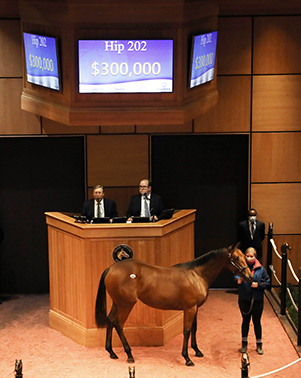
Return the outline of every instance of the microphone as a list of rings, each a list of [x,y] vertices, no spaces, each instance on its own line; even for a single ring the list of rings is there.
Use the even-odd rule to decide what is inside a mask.
[[[146,193],[144,193],[144,197],[149,201],[150,201],[150,197],[149,199]]]

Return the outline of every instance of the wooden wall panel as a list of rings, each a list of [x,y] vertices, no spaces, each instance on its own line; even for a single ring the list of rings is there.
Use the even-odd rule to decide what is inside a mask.
[[[256,17],[254,20],[254,57],[253,70],[254,74],[292,74],[300,73],[301,69],[301,16],[288,16],[284,17]]]
[[[73,134],[71,135],[78,134],[99,134],[99,127],[95,126],[82,126],[84,127],[76,126],[67,126],[63,124],[53,121],[44,117],[42,119],[42,133],[50,135],[54,134],[58,135],[59,134]]]
[[[218,27],[218,36],[217,59],[217,75],[242,74],[251,74],[251,57],[252,47],[251,43],[252,39],[252,21],[251,17],[231,17],[227,18],[219,18]]]
[[[21,31],[21,26],[19,20],[0,20],[0,77],[23,77],[22,60],[22,54]]]
[[[20,101],[23,86],[22,79],[16,79],[13,78],[9,79],[0,79],[0,99],[1,97],[0,106],[0,135],[14,135],[39,134],[41,133],[40,118],[31,113],[21,110]]]
[[[271,221],[274,225],[274,233],[281,234],[301,234],[301,184],[295,183],[290,184],[251,184],[251,206],[257,209],[259,219],[267,224]]]
[[[19,16],[19,0],[1,0],[0,3],[0,17],[3,18],[18,18]]]
[[[298,1],[294,0],[286,0],[285,2],[282,0],[246,0],[242,1],[238,0],[224,0],[219,2],[220,15],[264,15],[271,14],[269,15],[286,14],[301,14],[301,5]]]
[[[254,133],[252,139],[252,171],[251,180],[253,183],[258,182],[294,182],[301,181],[301,161],[300,157],[301,145],[301,133]]]
[[[92,187],[96,185],[100,182],[105,186],[136,186],[141,178],[149,175],[149,160],[148,139],[148,135],[100,135],[98,136],[87,136],[87,155],[88,177],[88,186]]]
[[[114,134],[135,133],[135,125],[121,126],[116,126],[112,125],[114,126],[101,126],[101,134]]]
[[[182,125],[137,125],[136,129],[138,134],[139,133],[191,133],[192,131],[192,120],[187,123]]]
[[[253,120],[252,131],[300,131],[301,107],[301,93],[300,89],[301,85],[301,75],[283,75],[279,76],[255,76],[253,79]]]
[[[247,76],[217,77],[217,79],[219,98],[217,106],[201,116],[195,119],[194,126],[194,132],[250,132],[250,107],[251,85],[251,78]]]

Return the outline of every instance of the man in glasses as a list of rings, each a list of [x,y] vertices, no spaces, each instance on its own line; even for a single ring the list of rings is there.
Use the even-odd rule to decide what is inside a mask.
[[[165,207],[164,206],[161,196],[160,196],[152,192],[151,182],[147,179],[141,179],[139,186],[139,194],[132,196],[129,205],[126,215],[129,221],[134,216],[148,217],[152,221],[156,221]]]

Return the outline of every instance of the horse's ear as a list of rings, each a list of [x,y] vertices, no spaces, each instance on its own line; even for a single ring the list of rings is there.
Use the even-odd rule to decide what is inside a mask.
[[[241,244],[240,240],[237,244],[236,242],[235,249],[240,249],[241,245]]]
[[[227,249],[230,253],[235,251],[235,250],[240,248],[240,244],[241,244],[239,241],[238,243],[230,245]]]

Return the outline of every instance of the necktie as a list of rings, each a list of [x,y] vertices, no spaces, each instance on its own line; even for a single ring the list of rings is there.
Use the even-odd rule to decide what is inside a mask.
[[[149,209],[148,204],[147,198],[145,196],[144,198],[145,204],[144,202],[145,208],[145,217],[150,217]]]
[[[255,229],[255,225],[253,222],[251,227],[252,231],[252,235],[254,238]]]
[[[100,202],[98,202],[97,207],[97,217],[100,218],[101,217],[100,206]]]

